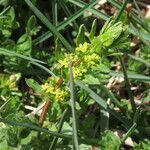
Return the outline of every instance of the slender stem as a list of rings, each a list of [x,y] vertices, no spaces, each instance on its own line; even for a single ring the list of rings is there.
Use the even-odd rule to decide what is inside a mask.
[[[109,16],[108,15],[103,13],[103,12],[98,11],[98,10],[91,7],[90,9],[89,7],[89,11],[92,12],[92,13],[106,21],[108,18],[109,20]],[[86,6],[88,4],[80,0],[68,0],[69,2],[78,6],[82,8]]]
[[[123,58],[122,60],[122,56],[119,55],[118,58],[119,56],[119,60],[121,64],[124,76],[127,89],[129,95],[132,108],[133,112],[137,111],[136,110],[136,106],[134,101],[134,97],[131,90],[130,84],[127,73],[124,63]]]
[[[56,26],[58,22],[57,8],[57,0],[52,0],[52,10],[53,24]]]
[[[65,111],[64,111],[60,120],[58,129],[58,133],[60,133],[61,130],[63,125],[65,116],[68,110],[69,109],[65,109]],[[54,137],[50,146],[49,150],[51,150],[55,149],[55,146],[57,142],[58,138],[59,137]]]
[[[99,88],[105,92],[106,95],[107,93],[107,95],[114,104],[122,110],[123,110],[123,106],[121,104],[117,99],[112,92],[107,89],[101,82],[99,85]]]
[[[65,3],[64,0],[60,0],[62,1],[58,1],[60,5],[69,19],[70,16],[72,16],[72,14],[68,7]],[[79,27],[75,19],[72,23],[73,23],[74,27],[75,30],[78,31]]]
[[[122,139],[122,141],[121,139],[122,145],[128,137],[133,133],[136,128],[137,124],[135,122],[125,135]]]
[[[69,65],[70,79],[70,89],[71,99],[70,100],[72,112],[73,124],[72,122],[73,130],[73,137],[75,150],[79,150],[78,137],[77,132],[77,128],[76,119],[77,121],[76,116],[76,112],[75,97],[75,89],[73,76],[72,67],[72,63],[69,57]]]
[[[115,23],[119,21],[120,18],[123,13],[123,11],[124,11],[126,6],[128,2],[128,0],[125,0],[125,1],[122,6],[119,12],[119,13],[116,18],[114,22],[115,22]]]
[[[2,122],[6,124],[14,126],[18,126],[28,128],[35,131],[42,132],[48,134],[52,136],[54,136],[68,140],[71,140],[72,138],[70,135],[59,133],[52,131],[49,130],[45,128],[42,128],[36,125],[31,124],[24,122],[17,122],[9,120],[2,118],[0,118],[0,122]],[[99,145],[99,140],[97,139],[87,139],[79,138],[79,142],[82,143],[90,145]]]

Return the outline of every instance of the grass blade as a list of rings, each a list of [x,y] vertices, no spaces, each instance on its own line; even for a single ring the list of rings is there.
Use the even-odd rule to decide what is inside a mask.
[[[7,49],[1,48],[0,49],[0,54],[3,54],[9,56],[13,56],[18,57],[25,60],[33,62],[42,63],[43,64],[47,64],[44,62],[33,58],[17,53]]]
[[[76,84],[81,88],[85,90],[85,91],[89,93],[90,97],[94,99],[103,109],[107,109],[107,103],[99,96],[89,88],[85,85],[84,84],[82,81],[78,80],[76,80]]]
[[[136,106],[134,101],[134,97],[131,90],[130,84],[127,73],[124,62],[122,56],[118,56],[120,62],[122,67],[122,70],[124,75],[125,83],[127,87],[128,94],[130,98],[130,102],[132,107],[133,112],[137,111],[136,110]]]
[[[128,54],[128,56],[129,56],[133,59],[144,64],[148,67],[150,67],[150,63],[146,61],[139,57],[131,55],[132,54]]]
[[[104,91],[108,96],[113,103],[121,109],[122,109],[122,107],[121,103],[117,100],[113,93],[106,88],[101,82],[99,85],[100,89]]]
[[[118,113],[111,108],[108,108],[109,112],[117,119],[121,122],[123,127],[128,131],[128,130],[130,126],[130,121],[127,119],[126,121],[125,118],[122,117],[120,113]]]
[[[73,124],[72,122],[73,130],[73,136],[74,146],[76,150],[79,150],[78,138],[77,131],[77,123],[76,119],[77,121],[76,116],[76,112],[75,97],[75,89],[73,76],[72,67],[72,63],[69,59],[69,65],[70,79],[70,88],[71,100],[70,98],[72,112]]]
[[[14,126],[18,126],[28,128],[32,130],[45,133],[50,135],[53,136],[67,140],[71,140],[72,138],[72,136],[60,133],[59,133],[45,129],[46,128],[40,128],[39,126],[28,123],[20,122],[11,121],[3,118],[0,118],[0,122],[2,122],[6,124]],[[82,143],[92,145],[99,145],[99,139],[87,139],[79,138],[79,142]]]
[[[59,38],[64,45],[68,51],[74,51],[74,49],[63,36],[59,33],[55,27],[54,25],[53,27],[53,25],[41,12],[32,4],[33,3],[28,0],[25,0],[26,3],[35,14],[42,22],[44,25],[45,23],[45,27],[46,25],[56,37]]]
[[[150,81],[150,77],[148,76],[143,75],[139,74],[135,74],[127,73],[128,74],[128,78],[133,80],[144,81],[142,82],[147,81],[149,82]],[[111,77],[112,76],[123,77],[123,75],[120,71],[120,73],[116,72],[110,72]]]
[[[108,130],[109,124],[109,113],[107,107],[107,103],[99,96],[89,88],[82,83],[82,82],[78,80],[77,79],[76,84],[83,89],[88,92],[91,97],[92,98],[101,106],[100,113],[101,118],[100,116],[101,120],[100,118],[101,121],[101,132],[104,132],[107,128]]]
[[[130,136],[134,131],[136,128],[137,124],[135,122],[125,135],[122,139],[122,141],[121,139],[122,145],[129,136],[130,138]]]
[[[125,9],[128,2],[128,0],[125,0],[125,1],[122,6],[116,18],[115,19],[114,23],[118,22]]]
[[[109,114],[108,109],[105,109],[101,108],[100,111],[100,129],[101,133],[99,134],[102,134],[105,130],[109,129]]]
[[[53,24],[56,26],[58,22],[58,18],[57,7],[57,0],[52,0],[52,12],[53,20]]]
[[[60,120],[58,129],[58,133],[60,133],[64,122],[65,116],[68,110],[69,109],[65,109],[65,111],[64,111]],[[50,146],[49,150],[54,150],[55,148],[56,142],[57,144],[58,137],[54,137]]]
[[[109,20],[109,16],[108,15],[101,12],[93,8],[90,8],[89,11],[99,17],[106,21],[108,18]],[[82,8],[83,6],[84,8],[87,4],[85,2],[78,0],[67,0],[70,2]]]
[[[78,80],[76,80],[76,85],[83,89],[88,93],[89,93],[89,96],[99,104],[102,108],[103,109],[107,110],[107,108],[109,112],[117,119],[121,122],[122,122],[124,127],[127,129],[129,128],[129,121],[125,121],[124,118],[123,120],[120,114],[116,112],[111,108],[110,109],[108,105],[107,107],[107,104],[102,98],[89,88],[85,85],[84,84],[82,81]]]
[[[60,0],[62,1],[58,1],[60,5],[64,11],[67,17],[70,18],[68,17],[72,16],[72,14],[69,9],[67,5],[68,4],[65,4],[64,0]],[[74,28],[77,32],[79,28],[79,27],[76,21],[74,19],[73,24]]]
[[[31,62],[31,64],[33,64],[40,68],[44,70],[51,75],[55,77],[57,77],[54,73],[42,65],[35,62]]]
[[[94,5],[96,4],[98,0],[96,0],[94,1],[88,5],[86,5],[81,9],[74,14],[66,20],[59,24],[58,25],[57,27],[56,25],[56,29],[59,31],[63,29],[70,23],[83,14],[83,12],[87,11],[88,10]],[[40,36],[38,38],[33,41],[34,45],[36,45],[44,41],[53,35],[52,34],[49,30],[48,32],[47,32]]]
[[[149,29],[148,27],[147,29],[147,27],[143,21],[143,20],[140,19],[137,15],[132,12],[131,11],[131,16],[133,20],[134,18],[134,22],[135,22],[142,26],[146,31],[150,32]],[[109,0],[107,1],[114,5],[117,9],[121,9],[122,8],[122,4],[119,2],[115,0]],[[134,33],[133,32],[133,34],[134,34]]]

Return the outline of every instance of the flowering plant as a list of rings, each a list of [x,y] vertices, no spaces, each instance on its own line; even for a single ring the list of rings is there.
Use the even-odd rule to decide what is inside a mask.
[[[115,47],[115,43],[116,39],[120,38],[121,39],[123,34],[127,31],[124,29],[123,24],[119,22],[115,24],[110,20],[108,20],[102,29],[99,35],[95,37],[91,38],[89,42],[81,40],[83,42],[79,44],[78,44],[76,48],[75,47],[75,52],[69,53],[65,53],[62,57],[57,60],[53,67],[53,72],[58,75],[56,76],[52,76],[47,79],[44,84],[41,85],[41,91],[45,96],[50,98],[53,104],[53,109],[55,108],[54,106],[56,106],[59,110],[58,105],[59,104],[61,108],[69,104],[68,101],[70,99],[69,92],[70,92],[68,87],[69,81],[69,74],[68,69],[69,59],[71,60],[72,64],[72,68],[74,80],[78,79],[83,81],[88,84],[90,84],[92,78],[107,82],[108,81],[110,66],[111,68],[109,61],[107,57],[108,55],[113,53],[112,49],[116,48]],[[126,43],[125,39],[121,45],[126,45],[127,47],[127,41]],[[113,45],[113,48],[110,46]],[[77,36],[80,37],[80,35]],[[79,32],[82,33],[84,32]],[[110,52],[108,51],[111,50]],[[60,115],[59,113],[58,116]]]

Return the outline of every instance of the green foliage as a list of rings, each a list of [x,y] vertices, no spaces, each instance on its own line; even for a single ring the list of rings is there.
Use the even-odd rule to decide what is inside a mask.
[[[85,41],[84,29],[84,25],[82,24],[79,29],[79,30],[76,40],[76,45],[78,48],[79,44],[83,44]]]
[[[120,149],[120,145],[121,143],[118,137],[116,137],[116,135],[111,131],[107,130],[103,133],[102,138],[100,142],[100,146],[101,144],[100,149],[104,150],[109,149],[119,150]]]
[[[139,19],[133,14],[124,14],[125,4],[123,7],[115,0],[107,0],[121,10],[116,20],[101,12],[91,7],[99,1],[95,0],[88,4],[79,0],[64,0],[60,2],[53,0],[53,2],[45,2],[34,0],[16,1],[0,0],[0,73],[0,150],[23,149],[74,149],[91,149],[98,148],[104,150],[110,149],[115,150],[124,149],[126,146],[124,142],[126,138],[131,137],[134,144],[134,149],[149,149],[149,128],[150,124],[149,115],[149,80],[149,19],[143,19],[140,23]],[[44,120],[42,128],[38,127],[40,115],[44,107],[36,113],[37,108],[41,107],[46,100],[50,100],[50,106]],[[139,41],[137,45],[138,51],[138,55],[134,56],[136,47],[130,47],[132,37],[138,37]],[[132,86],[130,95],[135,99],[140,98],[134,112],[128,95],[130,90]],[[114,133],[113,130],[120,130],[125,136],[119,139]],[[106,22],[100,31],[99,17],[103,18]],[[121,79],[126,72],[127,80]],[[124,67],[124,73],[120,72],[122,67]],[[51,23],[51,13],[54,24]],[[118,62],[118,56],[121,63],[121,66]],[[49,13],[49,8],[53,9]],[[90,15],[91,12],[96,15]],[[76,5],[82,8],[76,7]],[[96,20],[95,16],[98,16]]]
[[[119,49],[122,49],[127,47],[129,43],[127,40],[127,36],[125,35],[126,33],[126,26],[123,26],[122,22],[119,22],[114,24],[112,20],[108,20],[103,27],[99,35],[100,36],[95,37],[91,42],[91,46],[93,50],[93,51],[100,52],[101,54],[101,55],[105,53],[101,50],[104,49],[108,48],[107,47],[111,49],[115,49],[116,46],[118,50]]]
[[[34,35],[33,36],[37,35],[37,34],[40,30],[40,26],[35,25],[37,24],[36,17],[35,16],[31,16],[28,21],[27,24],[26,31],[30,36]]]
[[[145,150],[149,150],[150,146],[150,141],[148,139],[144,139],[144,140],[139,142],[139,144],[136,144],[134,149],[136,150],[140,150],[144,149]]]
[[[92,26],[90,32],[89,39],[92,40],[93,40],[96,32],[97,24],[97,20],[95,19],[92,24]]]
[[[8,38],[11,36],[12,32],[12,30],[17,29],[19,26],[18,22],[15,20],[15,11],[13,7],[9,7],[3,14],[3,18],[0,18],[0,34],[1,36],[0,41],[3,42]]]
[[[42,94],[42,88],[39,83],[38,84],[35,80],[31,79],[26,79],[26,82],[28,86],[32,88],[35,92],[40,94],[41,92]]]

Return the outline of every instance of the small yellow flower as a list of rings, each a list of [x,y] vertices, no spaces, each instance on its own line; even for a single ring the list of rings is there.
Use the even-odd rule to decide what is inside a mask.
[[[58,101],[63,101],[65,98],[66,97],[70,94],[66,91],[61,89],[57,89],[55,92],[55,100]]]
[[[82,64],[79,66],[72,67],[73,75],[73,76],[76,80],[77,78],[80,79],[82,78],[80,77],[84,77],[83,76],[87,71],[86,67],[85,69],[84,66]]]
[[[89,54],[84,56],[84,63],[88,66],[86,67],[90,67],[92,65],[96,64],[99,59],[99,56],[97,54],[93,53],[94,54]]]
[[[43,91],[47,94],[54,100],[59,101],[63,101],[64,100],[67,95],[68,97],[68,93],[69,94],[67,90],[62,87],[56,88],[58,89],[55,88],[57,83],[59,79],[58,77],[50,77],[50,79],[49,77],[44,85],[42,85],[42,87]]]
[[[84,44],[79,44],[79,47],[76,48],[76,51],[79,51],[80,53],[80,51],[84,53],[87,52],[87,51],[89,47],[89,43],[85,42]]]
[[[80,69],[76,67],[74,67],[72,68],[73,74],[73,76],[76,80],[76,78],[80,78],[82,75],[82,73]]]
[[[65,54],[65,58],[63,60],[59,60],[58,63],[59,63],[61,67],[68,68],[69,61],[69,57],[72,62],[73,63],[77,61],[78,59],[79,61],[79,57],[75,54],[71,53],[72,54]]]
[[[58,61],[61,67],[63,67],[67,68],[68,66],[68,59],[66,57],[64,60],[60,60]]]

